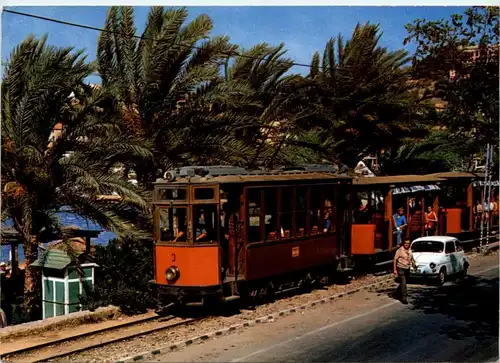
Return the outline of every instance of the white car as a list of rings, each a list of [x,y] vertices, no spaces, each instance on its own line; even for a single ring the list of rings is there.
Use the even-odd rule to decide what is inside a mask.
[[[456,238],[448,236],[430,236],[418,238],[412,242],[411,247],[416,264],[416,268],[410,268],[411,277],[418,277],[435,278],[439,284],[443,284],[448,276],[453,275],[457,275],[466,276],[469,263],[460,243]]]

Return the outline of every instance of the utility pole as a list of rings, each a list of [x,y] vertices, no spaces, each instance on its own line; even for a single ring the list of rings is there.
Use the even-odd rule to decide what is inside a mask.
[[[488,216],[486,223],[486,246],[488,246],[489,242],[490,224],[492,216],[493,210],[491,207],[492,182],[492,178],[493,170],[492,171],[493,164],[493,159],[494,149],[493,145],[488,145],[490,146],[489,159],[486,166],[488,169],[488,178],[486,187],[488,212],[487,214]]]
[[[486,150],[485,169],[485,175],[483,189],[483,195],[482,210],[480,224],[480,250],[484,249],[483,248],[484,223],[485,219],[486,207],[489,207],[489,203],[485,203],[489,199],[487,196],[486,191],[487,193],[487,188],[489,172],[490,149],[490,145],[488,142]]]
[[[486,240],[485,247],[487,247],[489,243],[490,223],[490,219],[492,211],[490,207],[492,186],[492,169],[493,163],[494,145],[487,144],[486,156],[485,165],[485,175],[483,189],[483,202],[481,220],[480,248],[483,249],[483,240],[484,230],[486,227]],[[484,225],[486,222],[486,226]]]

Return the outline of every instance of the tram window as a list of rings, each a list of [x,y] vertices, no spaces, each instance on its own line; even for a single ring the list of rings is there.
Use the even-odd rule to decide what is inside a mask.
[[[442,192],[440,195],[440,203],[443,207],[448,208],[455,208],[464,206],[466,203],[466,198],[467,194],[466,187],[461,185],[450,185],[442,188]]]
[[[248,242],[258,242],[263,240],[261,233],[260,225],[261,211],[260,207],[261,201],[261,194],[259,189],[250,188],[247,195],[248,217],[247,238]]]
[[[159,189],[158,192],[158,200],[187,200],[187,196],[186,189],[182,188],[183,189],[164,188],[166,189]]]
[[[297,187],[295,193],[296,197],[295,218],[295,229],[296,227],[295,235],[298,237],[302,236],[306,234],[306,223],[307,201],[307,187]]]
[[[220,218],[217,214],[217,205],[209,204],[205,205],[197,205],[193,207],[193,238],[196,243],[213,241],[217,241],[217,236],[218,226]]]
[[[307,207],[307,188],[305,187],[297,187],[296,190],[296,210],[299,211],[305,211]]]
[[[290,238],[292,229],[293,219],[293,199],[294,201],[293,187],[281,188],[281,201],[280,224],[280,238]]]
[[[308,212],[310,216],[310,233],[313,234],[321,233],[322,231],[323,220],[322,213],[322,191],[321,187],[312,187],[310,195],[310,208]]]
[[[194,191],[194,198],[197,200],[213,200],[215,197],[215,192],[213,188],[195,188]]]
[[[277,203],[278,188],[269,188],[264,190],[264,198],[265,204],[264,208],[265,212],[265,236],[266,240],[273,240],[277,238],[277,214],[278,210]]]
[[[186,242],[187,224],[187,208],[161,208],[159,214],[160,240],[164,242]]]

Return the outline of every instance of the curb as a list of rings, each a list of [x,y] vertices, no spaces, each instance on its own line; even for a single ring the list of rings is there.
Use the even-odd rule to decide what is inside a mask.
[[[325,297],[321,299],[309,302],[305,304],[290,308],[271,314],[237,324],[208,333],[195,337],[166,345],[165,346],[141,353],[118,360],[117,363],[141,361],[161,354],[166,354],[170,352],[179,350],[188,346],[233,333],[258,324],[272,322],[276,319],[312,308],[358,292],[364,290],[370,290],[381,287],[392,282],[393,278],[392,274],[389,276],[380,277],[377,282]]]
[[[119,307],[110,305],[106,307],[100,307],[94,311],[80,311],[65,315],[14,325],[8,326],[0,330],[0,340],[24,338],[32,334],[40,334],[52,329],[59,329],[67,327],[77,326],[88,323],[96,323],[115,320],[115,317],[120,316],[120,311]]]
[[[376,278],[376,282],[338,293],[294,307],[290,308],[252,320],[250,320],[211,332],[199,336],[176,342],[148,351],[124,358],[117,361],[116,363],[120,363],[142,361],[148,358],[152,358],[161,354],[166,354],[170,352],[177,351],[194,344],[198,344],[211,339],[227,335],[247,328],[259,324],[274,322],[275,319],[303,311],[307,309],[316,307],[363,290],[371,290],[385,286],[394,284],[394,276],[391,274]],[[480,253],[467,254],[468,259],[473,259],[483,255]]]

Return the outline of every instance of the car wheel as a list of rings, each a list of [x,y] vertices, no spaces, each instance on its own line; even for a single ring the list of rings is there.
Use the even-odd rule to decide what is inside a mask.
[[[437,281],[438,285],[443,285],[446,279],[446,270],[443,266],[439,272],[438,276],[438,280]]]

